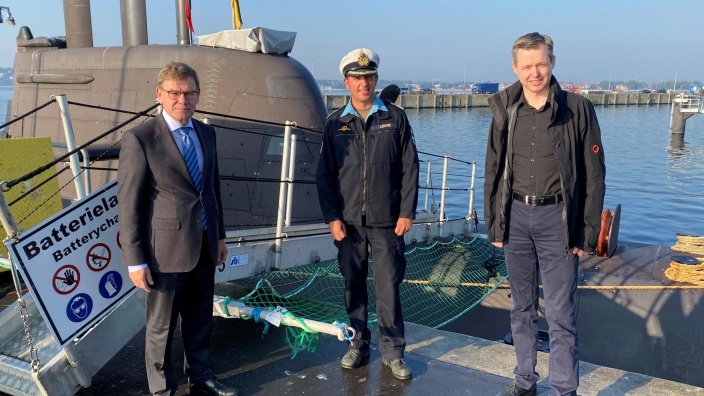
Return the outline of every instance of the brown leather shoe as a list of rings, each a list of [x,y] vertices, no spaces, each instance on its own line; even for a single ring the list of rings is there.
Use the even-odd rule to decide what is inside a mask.
[[[234,388],[228,387],[224,385],[220,382],[214,377],[207,381],[198,383],[190,384],[190,395],[195,396],[238,396],[238,391]]]

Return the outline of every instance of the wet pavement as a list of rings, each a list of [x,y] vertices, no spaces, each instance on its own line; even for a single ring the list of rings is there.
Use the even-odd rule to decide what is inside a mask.
[[[291,359],[292,350],[286,343],[286,329],[271,327],[267,335],[261,335],[263,326],[245,320],[215,318],[211,358],[218,378],[225,384],[237,388],[241,395],[429,395],[434,393],[448,395],[493,395],[510,384],[508,379],[410,353],[405,357],[413,370],[414,379],[402,381],[394,378],[388,367],[382,365],[378,348],[373,348],[369,364],[354,370],[340,368],[340,359],[347,349],[347,345],[330,336],[321,337],[317,352],[300,351],[295,359]],[[143,359],[144,332],[141,332],[94,377],[91,386],[77,393],[82,396],[96,395],[147,395],[148,391]],[[187,380],[180,372],[178,378],[179,388],[176,395],[188,395]],[[179,369],[183,363],[180,340],[175,343],[174,362]]]
[[[409,380],[398,380],[391,374],[390,369],[382,364],[380,352],[375,346],[378,339],[378,332],[374,327],[371,359],[368,364],[358,369],[344,369],[340,367],[340,359],[347,350],[347,343],[326,335],[321,336],[316,353],[302,350],[292,360],[292,350],[286,342],[286,328],[270,326],[267,335],[262,334],[264,326],[249,320],[214,317],[211,344],[211,359],[217,376],[224,384],[237,388],[241,395],[417,395],[427,395],[437,392],[447,395],[493,395],[511,384],[510,379],[437,360],[419,354],[407,353],[406,360],[413,370],[413,378]],[[92,378],[91,386],[77,392],[79,396],[128,395],[149,395],[144,363],[144,330],[142,330]],[[174,340],[173,359],[179,387],[175,395],[188,395],[187,379],[183,373],[183,352],[180,332],[177,331]],[[0,311],[17,300],[12,288],[5,297],[0,299]],[[9,279],[0,278],[0,292],[11,286]],[[224,294],[235,295],[239,293],[230,289]]]

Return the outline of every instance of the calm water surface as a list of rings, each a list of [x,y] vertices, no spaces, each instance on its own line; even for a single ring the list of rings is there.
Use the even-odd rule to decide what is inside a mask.
[[[704,234],[704,115],[697,115],[687,120],[684,140],[671,140],[669,132],[670,108],[666,106],[654,107],[596,107],[597,114],[601,128],[607,168],[605,207],[613,210],[618,203],[622,205],[620,240],[670,246],[676,242],[676,233]],[[483,173],[486,142],[491,115],[489,109],[474,109],[436,109],[406,110],[420,151],[436,154],[448,154],[454,158],[477,162],[476,209],[483,220]],[[448,199],[448,218],[467,215],[467,196],[455,194]],[[470,175],[470,166],[451,161],[449,173],[460,175]],[[449,188],[467,188],[469,184],[466,177],[452,176]],[[442,170],[442,159],[421,155],[421,160],[432,159],[433,174]],[[434,187],[440,187],[440,176],[433,178]],[[439,204],[439,191],[434,191],[435,201]],[[424,192],[421,193],[419,206],[423,206]],[[421,174],[421,186],[424,182],[425,174]]]
[[[687,121],[684,140],[671,140],[669,132],[670,107],[666,106],[654,107],[597,107],[607,165],[607,187],[605,206],[613,210],[618,203],[622,205],[620,240],[670,246],[676,242],[676,233],[704,234],[704,115],[696,115]],[[491,115],[488,108],[470,109],[408,109],[407,114],[415,132],[415,138],[420,151],[440,155],[447,155],[465,161],[477,161],[476,201],[475,206],[480,218],[483,219],[483,169],[487,136]],[[447,216],[452,219],[467,215],[468,209],[468,192],[451,190],[447,199]],[[468,188],[471,169],[469,165],[450,161],[448,188]],[[421,185],[425,184],[427,160],[431,160],[433,188],[441,186],[442,159],[421,154]],[[12,89],[0,88],[0,121],[4,122],[8,101],[12,96]],[[430,194],[429,202],[439,204],[441,191],[435,190]],[[419,208],[424,206],[425,190],[420,191]]]

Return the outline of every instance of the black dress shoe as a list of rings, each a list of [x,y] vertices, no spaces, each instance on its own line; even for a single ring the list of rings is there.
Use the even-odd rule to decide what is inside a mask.
[[[513,383],[505,390],[496,396],[535,396],[537,388],[535,384],[528,389],[521,388],[517,384]]]
[[[197,396],[204,395],[211,396],[238,396],[238,391],[234,388],[228,387],[219,382],[215,377],[214,377],[205,382],[190,384],[190,395]]]

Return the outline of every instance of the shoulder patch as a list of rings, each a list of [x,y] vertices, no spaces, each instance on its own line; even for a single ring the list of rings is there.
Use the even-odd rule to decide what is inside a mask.
[[[600,150],[600,148],[597,144],[593,145],[592,150],[595,154],[598,154]]]

